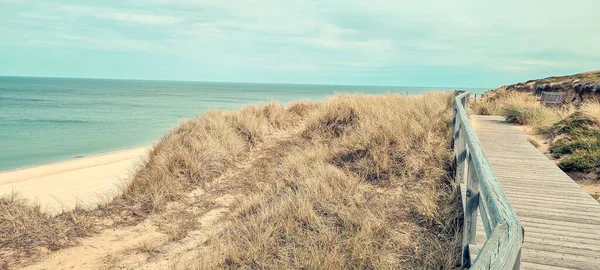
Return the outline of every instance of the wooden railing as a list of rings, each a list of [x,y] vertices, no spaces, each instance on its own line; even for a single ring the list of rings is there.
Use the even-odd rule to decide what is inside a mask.
[[[509,202],[501,185],[484,152],[480,142],[468,118],[467,113],[469,98],[469,92],[459,92],[454,99],[453,136],[456,161],[456,181],[466,182],[466,195],[464,209],[464,220],[463,241],[462,264],[464,268],[479,269],[519,269],[522,245],[524,238],[524,230],[514,210]],[[471,258],[469,244],[476,244],[477,224],[477,214],[479,210],[487,239],[476,258]]]
[[[470,93],[470,102],[471,100],[475,103],[479,102],[483,102],[483,100],[485,93],[478,93],[480,94],[474,93]]]

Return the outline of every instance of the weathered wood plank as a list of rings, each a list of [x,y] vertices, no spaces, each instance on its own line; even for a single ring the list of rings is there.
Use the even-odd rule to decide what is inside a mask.
[[[521,244],[523,240],[522,228],[520,223],[502,223],[497,225],[491,236],[486,242],[480,251],[475,260],[471,269],[512,269],[520,255],[521,249]]]
[[[536,270],[570,270],[575,268],[570,268],[560,267],[544,264],[533,263],[527,262],[523,262],[522,260],[521,264],[521,268],[523,269]]]
[[[464,233],[467,238],[465,242],[472,244],[476,244],[475,239],[477,231],[477,217],[480,199],[479,181],[475,171],[473,162],[472,157],[468,154],[467,185],[467,198],[466,204],[467,203],[465,215],[465,231]]]
[[[582,231],[587,232],[591,231],[600,232],[600,226],[592,224],[583,224],[575,222],[570,220],[564,221],[560,221],[542,218],[528,217],[521,217],[520,219],[524,220],[528,225],[533,227],[537,226],[559,228],[563,228],[563,230],[572,231]]]
[[[526,231],[522,250],[521,267],[525,269],[600,269],[600,228],[600,204],[587,194],[549,159],[527,141],[522,131],[509,124],[504,123],[502,117],[473,116],[471,122],[492,167]],[[478,245],[471,245],[471,257],[482,256]],[[477,238],[479,245],[485,240],[480,234]],[[476,229],[480,231],[486,230],[482,224]]]

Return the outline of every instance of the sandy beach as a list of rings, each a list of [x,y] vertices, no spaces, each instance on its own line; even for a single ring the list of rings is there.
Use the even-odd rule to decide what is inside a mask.
[[[121,187],[127,182],[136,165],[143,161],[150,147],[140,147],[78,158],[62,162],[3,172],[0,172],[0,195],[5,195],[16,192],[33,202],[39,203],[48,213],[58,213],[62,210],[72,209],[77,205],[84,207],[91,207],[111,199],[119,192]]]

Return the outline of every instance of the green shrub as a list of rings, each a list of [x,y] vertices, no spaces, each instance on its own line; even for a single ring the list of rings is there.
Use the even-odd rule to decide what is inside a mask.
[[[600,151],[591,151],[577,151],[570,156],[560,161],[558,166],[564,171],[571,171],[588,172],[592,171],[596,168],[600,167]]]
[[[564,160],[564,166],[568,168],[581,168],[575,170],[580,171],[590,163],[582,160],[583,156],[589,156],[588,152],[593,153],[600,153],[600,130],[593,127],[594,121],[588,117],[579,113],[575,113],[568,117],[554,124],[551,129],[553,130],[554,135],[566,135],[566,137],[560,139],[553,143],[549,150],[555,158],[559,158],[563,155],[568,154],[573,154],[575,155]],[[580,161],[587,165],[582,167],[577,164]]]
[[[569,117],[562,120],[554,124],[554,129],[557,134],[570,134],[570,135],[582,133],[584,130],[587,131],[591,125],[595,123],[594,120],[579,113],[575,113]]]
[[[592,150],[598,148],[598,141],[593,138],[583,137],[577,136],[577,138],[569,137],[557,140],[550,148],[550,153],[554,154],[555,157],[560,157],[561,155],[574,153],[577,150]]]
[[[503,115],[507,122],[516,123],[521,125],[525,125],[539,122],[544,120],[546,113],[545,108],[538,104],[524,103],[522,104],[513,104],[509,106],[503,111]]]

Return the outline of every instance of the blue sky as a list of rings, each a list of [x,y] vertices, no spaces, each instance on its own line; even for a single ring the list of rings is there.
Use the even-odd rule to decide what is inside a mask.
[[[493,87],[534,78],[600,69],[600,24],[597,17],[600,4],[598,0],[493,0],[413,1],[397,0],[293,1],[277,0],[258,1],[228,0],[200,1],[184,0],[58,1],[0,0],[0,75],[220,81],[270,82],[473,87]]]

